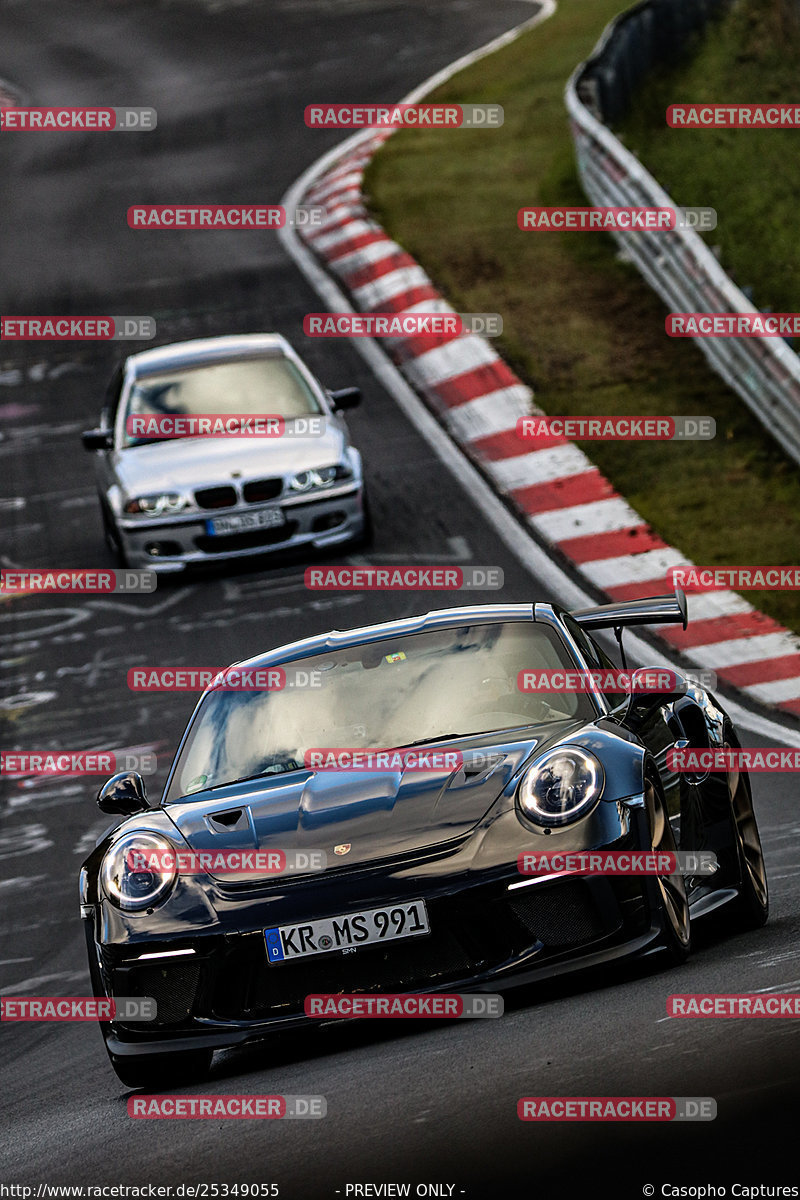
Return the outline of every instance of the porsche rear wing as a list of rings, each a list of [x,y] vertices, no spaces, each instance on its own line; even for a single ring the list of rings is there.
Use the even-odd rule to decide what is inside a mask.
[[[677,587],[674,594],[647,598],[624,602],[616,602],[571,612],[571,617],[585,629],[622,629],[629,626],[652,624],[681,623],[684,629],[687,629],[688,617],[686,595]]]

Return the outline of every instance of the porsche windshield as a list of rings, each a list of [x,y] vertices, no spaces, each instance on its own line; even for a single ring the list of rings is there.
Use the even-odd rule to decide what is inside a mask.
[[[167,371],[161,374],[145,375],[135,381],[130,392],[124,416],[189,416],[246,414],[251,415],[275,414],[287,419],[322,412],[320,405],[305,380],[292,362],[285,358],[276,356],[224,362]],[[159,439],[134,437],[127,434],[122,423],[124,445],[131,446]]]
[[[575,667],[568,651],[552,628],[529,621],[478,624],[406,635],[302,658],[284,666],[292,686],[270,691],[222,690],[210,692],[197,712],[173,774],[166,802],[249,778],[303,769],[305,752],[313,748],[373,749],[401,747],[432,740],[528,726],[577,717],[591,721],[596,714],[586,693],[531,692],[518,689],[518,672]]]

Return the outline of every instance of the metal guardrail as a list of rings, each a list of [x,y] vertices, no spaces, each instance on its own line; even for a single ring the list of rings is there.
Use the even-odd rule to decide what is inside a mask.
[[[565,91],[579,174],[586,195],[594,205],[678,207],[604,122],[616,119],[630,105],[635,88],[655,63],[677,56],[692,31],[698,29],[728,0],[645,0],[609,23],[590,57],[573,72]],[[703,239],[690,227],[655,233],[643,231],[612,233],[624,253],[672,311],[752,313],[759,311],[724,271]],[[789,456],[800,466],[800,359],[782,338],[696,338],[711,367],[735,390]]]

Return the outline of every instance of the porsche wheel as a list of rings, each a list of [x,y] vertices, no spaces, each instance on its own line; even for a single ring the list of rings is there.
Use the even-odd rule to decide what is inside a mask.
[[[666,961],[671,965],[678,965],[686,961],[691,950],[691,925],[688,898],[682,874],[668,876],[657,876],[655,880],[657,886],[662,919],[662,945]],[[676,846],[673,832],[668,817],[661,789],[650,776],[645,779],[645,801],[650,818],[653,835],[653,850],[663,852],[676,852]]]
[[[739,896],[726,909],[731,923],[736,929],[744,931],[760,928],[766,923],[769,913],[769,893],[763,851],[753,806],[749,776],[744,771],[730,770],[727,775],[732,820],[740,873]],[[725,749],[738,749],[738,741],[729,735],[725,741]]]

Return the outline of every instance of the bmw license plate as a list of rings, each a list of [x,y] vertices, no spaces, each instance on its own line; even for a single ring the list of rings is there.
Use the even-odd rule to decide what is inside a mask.
[[[351,949],[368,944],[427,934],[430,930],[424,900],[409,902],[299,924],[268,928],[264,931],[268,962],[276,963],[298,958]]]
[[[287,521],[281,508],[274,507],[254,512],[220,517],[207,521],[207,534],[217,536],[283,526]]]

